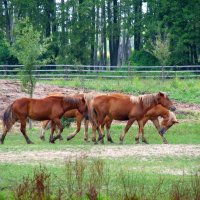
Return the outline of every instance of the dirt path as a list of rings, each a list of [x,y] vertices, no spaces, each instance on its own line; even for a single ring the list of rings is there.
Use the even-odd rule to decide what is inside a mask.
[[[107,158],[112,159],[125,158],[129,157],[135,159],[148,159],[164,157],[170,157],[177,158],[182,156],[190,158],[195,158],[200,157],[200,145],[134,145],[132,146],[126,145],[122,146],[95,146],[90,148],[92,149],[87,149],[83,148],[83,149],[77,148],[79,149],[69,148],[69,147],[65,150],[52,150],[48,151],[44,150],[24,151],[18,152],[10,151],[4,152],[6,151],[0,151],[0,163],[18,163],[16,164],[25,163],[50,163],[64,164],[69,158],[74,159],[78,157],[99,158]]]

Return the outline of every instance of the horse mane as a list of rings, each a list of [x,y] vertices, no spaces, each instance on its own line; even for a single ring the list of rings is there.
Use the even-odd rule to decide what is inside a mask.
[[[72,105],[78,105],[81,101],[81,99],[76,97],[69,96],[65,96],[64,98],[63,96],[63,101]]]
[[[135,96],[131,95],[130,97],[130,101],[133,103],[139,103],[139,100],[140,102],[139,96]]]
[[[169,116],[168,121],[177,121],[177,120],[176,116],[173,112],[169,111]]]
[[[87,106],[92,103],[95,97],[101,95],[105,95],[101,93],[91,92],[90,93],[84,94],[84,99],[86,103]]]
[[[156,102],[156,95],[152,94],[146,94],[144,95],[140,95],[139,97],[145,107],[149,107],[150,106],[154,103]]]

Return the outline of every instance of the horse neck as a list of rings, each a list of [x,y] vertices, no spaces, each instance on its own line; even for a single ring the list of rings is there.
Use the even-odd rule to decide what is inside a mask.
[[[78,109],[79,105],[78,103],[75,103],[63,102],[63,108],[64,112],[69,111],[67,110]]]
[[[162,107],[160,110],[160,116],[165,119],[168,119],[170,116],[169,110],[165,109],[167,108]]]

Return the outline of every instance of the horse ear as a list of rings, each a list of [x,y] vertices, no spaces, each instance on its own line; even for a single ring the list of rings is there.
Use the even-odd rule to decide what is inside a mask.
[[[83,97],[82,96],[81,100],[84,104],[85,102],[85,98]]]
[[[158,96],[164,97],[166,95],[162,92],[157,93],[160,95]]]

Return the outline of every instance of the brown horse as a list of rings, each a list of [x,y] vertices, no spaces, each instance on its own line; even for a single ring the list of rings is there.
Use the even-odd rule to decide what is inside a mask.
[[[137,145],[139,142],[140,134],[142,134],[142,142],[146,143],[149,144],[144,136],[144,127],[148,120],[151,120],[155,126],[162,139],[163,143],[166,144],[168,143],[166,139],[163,134],[173,125],[176,123],[179,123],[176,118],[175,114],[164,107],[160,105],[156,105],[156,106],[152,108],[148,111],[147,112],[141,120],[137,121],[139,128],[138,134],[137,135],[135,139]],[[113,120],[106,116],[105,120],[104,118],[104,122],[101,126],[101,128],[104,134],[104,126],[106,126],[107,134],[107,139],[109,142],[113,142],[111,137],[110,134],[110,127]],[[158,117],[162,117],[163,119],[160,126],[160,124],[158,118]]]
[[[65,97],[53,96],[47,97],[43,99],[39,99],[23,98],[15,100],[6,110],[3,116],[4,131],[0,139],[0,143],[4,144],[3,143],[6,135],[16,121],[19,121],[21,125],[20,129],[25,138],[27,143],[30,144],[32,143],[28,137],[26,133],[26,122],[28,118],[39,121],[48,120],[52,120],[51,133],[50,142],[54,143],[56,139],[60,137],[63,130],[63,127],[60,120],[63,114],[67,111],[73,109],[78,109],[83,115],[87,115],[87,107],[83,93],[82,95],[66,96]],[[59,128],[59,133],[56,137],[52,137],[55,130],[56,124]]]
[[[84,140],[87,141],[88,139],[88,120],[84,119],[84,116],[76,109],[72,109],[74,110],[66,111],[63,116],[63,117],[68,118],[76,118],[76,130],[70,134],[68,135],[67,140],[71,140],[73,138],[80,132],[81,126],[82,121],[84,120],[85,128],[84,136]],[[48,129],[48,125],[51,125],[51,122],[48,120],[46,120],[42,122],[42,130],[40,134],[40,136],[41,140],[45,140],[45,135],[44,137],[45,129],[46,131]]]
[[[160,92],[156,94],[141,95],[137,97],[118,94],[110,95],[102,95],[95,97],[94,97],[91,108],[89,108],[93,110],[88,113],[91,113],[90,116],[96,124],[95,124],[98,129],[100,127],[99,126],[103,124],[104,119],[107,115],[110,119],[120,120],[118,121],[124,121],[128,120],[127,124],[123,133],[121,134],[120,139],[120,143],[122,144],[126,133],[127,133],[129,129],[135,120],[139,121],[140,120],[144,117],[145,113],[152,108],[157,105],[160,104],[168,109],[170,109],[174,111],[176,109],[173,104],[172,102],[165,93]]]

